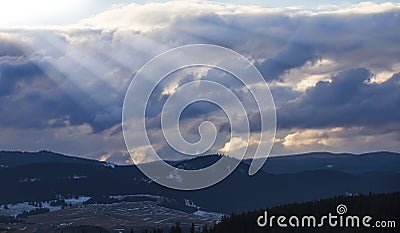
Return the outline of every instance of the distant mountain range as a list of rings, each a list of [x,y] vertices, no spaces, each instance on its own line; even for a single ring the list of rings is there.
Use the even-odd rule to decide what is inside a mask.
[[[189,200],[202,209],[224,213],[238,212],[275,206],[288,203],[301,202],[331,197],[337,195],[347,195],[370,192],[375,193],[400,191],[400,154],[388,152],[379,152],[359,155],[347,154],[313,153],[269,158],[260,172],[253,176],[247,175],[249,160],[242,161],[235,171],[223,181],[211,187],[195,191],[178,191],[163,187],[153,182],[141,173],[135,165],[120,166],[94,160],[68,156],[47,151],[33,152],[3,152],[0,155],[0,204],[54,199],[58,196],[75,195],[92,196],[90,197],[130,194],[150,194],[173,198],[180,201]],[[218,155],[209,155],[181,161],[170,161],[174,166],[186,169],[197,169],[213,163],[221,157]],[[157,170],[157,163],[149,164]]]
[[[63,163],[72,164],[91,164],[95,165],[105,164],[104,162],[100,162],[96,160],[94,160],[78,157],[69,156],[44,150],[37,152],[30,152],[8,151],[0,151],[0,167],[15,167],[27,165],[46,163],[54,163],[59,164]]]
[[[375,172],[379,171],[384,172],[400,172],[400,154],[391,152],[375,152],[360,154],[340,153],[336,154],[327,152],[314,152],[302,154],[285,156],[276,156],[268,158],[262,169],[266,172],[275,174],[296,173],[305,171],[320,170],[328,170],[339,171],[354,174],[359,174],[369,172]],[[246,163],[250,164],[251,160],[246,160]]]

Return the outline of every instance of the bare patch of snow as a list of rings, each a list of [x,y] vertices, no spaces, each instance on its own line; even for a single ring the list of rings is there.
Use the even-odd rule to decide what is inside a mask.
[[[202,210],[198,210],[192,214],[203,217],[208,219],[212,219],[213,221],[217,223],[220,222],[223,216],[223,214],[215,212],[204,211]]]
[[[195,204],[194,203],[193,201],[188,199],[184,199],[186,207],[187,206],[192,207],[199,208],[199,206]]]
[[[65,203],[68,204],[74,205],[81,204],[86,201],[90,199],[92,197],[85,196],[81,196],[76,198],[71,198],[65,199]]]
[[[83,176],[75,175],[71,178],[74,179],[83,179],[87,178],[87,176]]]
[[[178,183],[182,183],[183,179],[182,176],[179,175],[176,171],[175,169],[175,171],[170,173],[167,177],[169,179],[175,179]]]
[[[35,182],[39,182],[41,179],[37,177],[23,177],[25,178],[21,178],[17,181],[20,183]]]
[[[107,162],[103,162],[103,166],[106,167],[108,167],[114,169],[115,168],[115,164]]]

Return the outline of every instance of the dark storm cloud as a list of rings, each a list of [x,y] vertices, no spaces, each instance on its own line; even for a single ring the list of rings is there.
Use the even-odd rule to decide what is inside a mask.
[[[269,81],[275,80],[277,79],[286,72],[294,68],[301,67],[307,62],[312,61],[316,61],[317,57],[312,47],[305,44],[297,43],[295,42],[288,45],[276,56],[263,62],[264,63],[257,64],[257,67],[263,75],[266,80]]]
[[[86,123],[90,125],[95,133],[105,130],[114,126],[120,122],[120,114],[122,102],[122,98],[117,98],[114,105],[104,107],[100,105],[77,87],[66,79],[62,74],[55,72],[54,67],[45,62],[31,60],[26,62],[16,63],[0,63],[0,101],[1,105],[0,110],[1,117],[0,122],[3,127],[25,129],[33,128],[38,129],[49,127],[65,127],[69,125],[78,125]]]
[[[370,78],[374,75],[367,70],[362,68],[348,70],[333,77],[331,81],[324,81],[318,82],[316,86],[307,90],[300,98],[295,101],[284,104],[278,109],[278,128],[317,128],[351,126],[382,127],[389,124],[400,124],[400,73],[394,75],[394,76],[382,83],[370,83]]]
[[[284,74],[292,69],[300,67],[309,62],[313,62],[322,57],[331,58],[337,62],[351,64],[357,59],[359,64],[380,69],[385,69],[390,68],[390,64],[397,59],[399,50],[398,49],[397,42],[400,38],[397,28],[400,23],[400,18],[398,12],[394,11],[390,11],[379,14],[365,15],[367,14],[358,14],[354,15],[348,14],[339,15],[333,14],[321,15],[308,17],[302,16],[293,17],[289,20],[283,21],[281,30],[289,37],[286,43],[276,55],[262,62],[255,63],[261,72],[268,81],[279,79]],[[381,48],[383,42],[385,43],[385,47]],[[270,27],[265,29],[273,31]]]
[[[12,42],[6,40],[2,40],[0,44],[0,57],[7,56],[16,57],[21,56],[25,55],[24,54],[19,48],[20,45],[18,45]]]
[[[270,90],[274,100],[276,106],[280,106],[280,105],[288,102],[297,98],[301,96],[302,92],[291,89],[293,88],[287,87],[281,87],[277,86],[275,87],[270,87]]]
[[[0,96],[10,95],[14,93],[17,89],[30,84],[34,79],[44,75],[43,71],[33,62],[28,61],[21,63],[14,64],[6,63],[0,63]]]

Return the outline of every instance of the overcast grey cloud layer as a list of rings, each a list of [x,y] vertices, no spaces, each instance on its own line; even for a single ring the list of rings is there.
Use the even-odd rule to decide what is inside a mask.
[[[192,2],[170,2],[157,4],[134,4],[120,6],[83,20],[72,26],[62,26],[50,28],[0,28],[0,150],[35,150],[46,149],[121,163],[129,162],[121,131],[121,114],[124,95],[130,81],[136,71],[150,59],[160,53],[177,46],[195,43],[210,43],[228,47],[246,56],[258,67],[269,84],[277,106],[278,130],[273,154],[282,154],[315,150],[358,152],[381,150],[400,151],[400,30],[400,3],[364,3],[343,8],[331,6],[312,10],[297,8],[265,8],[261,7]],[[149,112],[148,122],[156,149],[173,158],[177,157],[159,137],[159,106],[179,85],[198,79],[218,80],[233,90],[244,102],[248,101],[239,84],[216,70],[200,70],[173,75],[154,93],[153,112]],[[196,139],[198,124],[204,120],[214,121],[219,128],[220,135],[212,152],[221,152],[229,140],[226,119],[220,110],[213,105],[195,105],[184,114],[181,128],[187,129],[189,138]],[[139,158],[149,148],[137,148],[136,154]],[[257,118],[249,123],[257,130]]]
[[[358,68],[342,72],[332,77],[332,81],[321,81],[317,83],[315,87],[309,89],[299,98],[289,103],[283,104],[279,110],[280,128],[295,128],[293,127],[308,128],[341,127],[351,127],[353,126],[378,128],[398,124],[400,117],[400,73],[395,74],[389,79],[379,84],[369,82],[374,75],[364,68]],[[398,127],[391,130],[398,131]]]

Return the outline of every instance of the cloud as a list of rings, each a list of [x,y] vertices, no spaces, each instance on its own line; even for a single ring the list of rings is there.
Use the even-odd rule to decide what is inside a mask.
[[[278,124],[280,128],[314,128],[337,127],[365,126],[370,127],[381,127],[388,124],[395,123],[399,124],[400,114],[400,96],[398,91],[400,87],[400,74],[395,75],[387,81],[380,83],[371,83],[370,80],[374,75],[367,70],[362,68],[358,68],[342,72],[332,78],[332,81],[322,81],[317,83],[315,87],[307,89],[301,97],[294,101],[282,105],[278,110]]]
[[[49,149],[65,153],[80,154],[93,158],[107,154],[112,156],[106,161],[119,161],[123,164],[127,160],[121,130],[121,112],[124,95],[132,76],[151,58],[174,47],[194,43],[210,43],[225,46],[244,55],[258,67],[268,82],[278,108],[278,141],[274,153],[278,154],[313,149],[339,150],[340,146],[351,152],[351,145],[344,143],[346,139],[356,138],[362,142],[368,141],[367,151],[386,147],[396,149],[390,137],[396,138],[395,130],[399,128],[400,110],[398,93],[400,75],[399,48],[400,3],[364,3],[353,5],[312,8],[272,8],[191,1],[171,1],[163,3],[134,4],[120,5],[68,27],[39,28],[0,28],[0,124],[1,138],[7,138],[0,145],[4,149]],[[188,70],[167,80],[156,89],[150,101],[147,123],[155,148],[170,158],[177,158],[176,152],[167,147],[160,131],[160,114],[164,101],[181,86],[193,80],[206,79],[219,82],[231,89],[248,107],[252,135],[259,129],[259,115],[249,97],[238,83],[216,71],[208,70]],[[209,104],[196,104],[187,109],[182,116],[181,127],[189,140],[197,141],[199,123],[208,120],[214,122],[219,132],[216,144],[210,152],[216,152],[233,140],[228,137],[231,130],[221,110]],[[148,148],[140,147],[134,154],[140,162]],[[340,132],[331,129],[342,128]]]
[[[400,134],[398,133],[399,127],[394,126],[397,130],[371,130],[370,128],[362,127],[356,127],[342,128],[342,127],[318,129],[298,129],[286,131],[281,131],[281,135],[275,141],[273,154],[287,154],[320,151],[329,151],[341,153],[341,152],[362,153],[373,151],[399,151],[400,147],[398,141],[400,138]]]
[[[122,101],[117,106],[103,107],[88,97],[88,94],[76,88],[76,86],[68,82],[63,75],[57,72],[52,72],[55,68],[46,62],[35,60],[30,60],[17,63],[0,63],[0,101],[4,107],[0,108],[0,113],[4,116],[0,121],[4,127],[17,128],[32,128],[39,129],[49,127],[66,127],[70,125],[80,125],[86,123],[90,124],[94,132],[98,132],[112,127],[119,123]]]
[[[316,130],[310,129],[302,131],[297,131],[293,133],[287,134],[284,138],[282,144],[286,147],[296,147],[309,146],[316,145],[327,146],[328,144],[328,140],[330,140],[329,136],[328,136],[330,132],[334,132],[339,131],[344,129],[341,128],[335,128],[331,129],[327,130],[329,131]]]
[[[18,45],[16,44],[11,41],[4,38],[2,41],[1,45],[0,43],[0,58],[3,57],[19,57],[24,55],[22,51],[17,47],[21,45]]]
[[[294,68],[300,67],[308,62],[317,60],[316,54],[312,47],[304,44],[289,42],[289,44],[274,57],[265,61],[265,62],[261,63],[257,66],[264,75],[265,79],[270,81],[272,80],[279,79],[281,75],[290,70]]]
[[[135,30],[147,37],[164,44],[182,45],[190,43],[211,43],[228,47],[236,50],[252,58],[267,80],[274,80],[279,79],[292,69],[298,68],[309,62],[315,62],[320,58],[329,59],[342,64],[352,64],[355,59],[359,60],[359,66],[371,69],[389,69],[396,60],[399,49],[397,45],[396,26],[398,25],[400,4],[394,3],[365,3],[329,9],[319,8],[312,10],[301,8],[265,8],[254,6],[228,5],[205,2],[190,2],[173,1],[165,3],[157,3],[141,5],[135,4],[121,6],[80,22],[93,27]],[[385,38],[385,51],[379,48],[383,38]],[[377,62],[378,58],[388,61],[383,65],[381,60]],[[184,9],[191,8],[190,14]],[[150,13],[154,17],[147,17]]]
[[[46,75],[43,72],[34,62],[28,61],[29,62],[24,62],[16,64],[6,63],[0,63],[0,96],[13,95],[17,90],[15,89],[20,89],[25,88],[30,85],[33,80],[38,77]]]
[[[283,10],[277,9],[270,9],[270,10],[256,6],[232,5],[195,1],[169,1],[164,3],[156,3],[138,4],[134,3],[116,6],[93,17],[81,20],[80,25],[102,28],[117,28],[128,29],[147,32],[169,26],[171,23],[188,17],[204,17],[205,15],[216,14],[224,15],[233,14],[267,12],[280,12]]]
[[[229,153],[229,151],[233,151],[247,146],[248,144],[249,143],[245,140],[239,137],[232,137],[229,142],[225,143],[224,147],[219,150],[219,152],[224,153]]]

